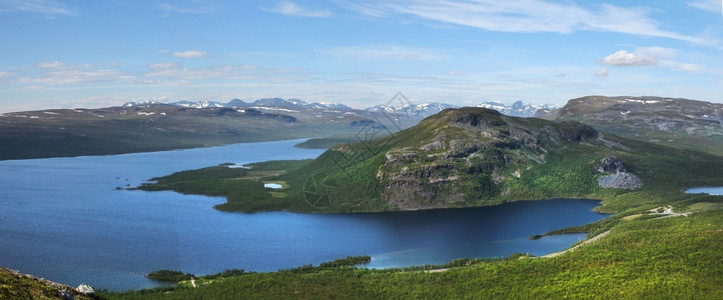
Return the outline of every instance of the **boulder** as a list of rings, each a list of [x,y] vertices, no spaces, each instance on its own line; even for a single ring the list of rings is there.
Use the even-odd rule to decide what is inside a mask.
[[[623,172],[617,172],[617,173],[604,176],[598,178],[598,183],[600,187],[607,188],[637,189],[642,186],[642,181],[635,175],[631,173]]]

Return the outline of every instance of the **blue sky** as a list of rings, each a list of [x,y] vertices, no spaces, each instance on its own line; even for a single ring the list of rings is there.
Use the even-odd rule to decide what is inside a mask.
[[[545,103],[563,105],[568,99],[589,95],[651,95],[723,102],[723,11],[720,0],[641,1],[439,0],[352,1],[348,0],[308,1],[122,0],[0,0],[0,112],[52,108],[99,107],[118,105],[128,101],[212,100],[226,102],[234,98],[249,100],[267,97],[298,98],[311,102],[338,102],[359,108],[385,103],[400,90],[414,103],[437,101],[460,105],[475,105],[484,101]]]

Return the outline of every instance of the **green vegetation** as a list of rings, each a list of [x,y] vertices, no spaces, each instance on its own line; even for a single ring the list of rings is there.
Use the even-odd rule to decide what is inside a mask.
[[[319,268],[334,268],[350,266],[355,266],[355,265],[368,263],[372,260],[370,256],[365,255],[363,256],[348,256],[345,258],[339,259],[329,262],[321,263]]]
[[[146,275],[147,278],[163,281],[167,281],[178,282],[191,279],[195,275],[184,273],[180,271],[166,270],[157,270],[159,271],[154,271]]]
[[[291,200],[286,194],[286,188],[276,189],[269,189],[264,187],[264,179],[278,176],[286,172],[293,171],[309,163],[311,160],[302,160],[298,161],[274,161],[250,164],[244,168],[231,168],[226,164],[194,170],[178,172],[170,175],[151,179],[155,183],[143,184],[136,189],[151,191],[172,190],[186,194],[195,194],[213,196],[223,196],[227,197],[227,202],[214,207],[223,211],[243,211],[248,212],[253,211],[280,210],[289,207]]]
[[[0,268],[0,299],[24,300],[27,299],[72,299],[68,297],[71,296],[78,300],[96,299],[94,297],[88,296],[80,293],[70,286],[60,284],[52,282],[32,276],[23,274],[9,269]]]
[[[155,179],[157,183],[140,186],[145,190],[174,190],[186,193],[226,196],[229,202],[216,207],[223,210],[248,211],[279,209],[322,212],[378,211],[419,207],[435,207],[442,198],[446,206],[494,205],[501,202],[559,197],[583,197],[603,199],[600,211],[617,213],[609,218],[592,223],[538,234],[532,237],[571,232],[588,232],[589,238],[609,231],[603,238],[554,258],[535,258],[525,254],[515,254],[508,258],[460,259],[444,265],[375,270],[354,267],[371,259],[367,256],[345,258],[315,266],[307,265],[277,272],[259,273],[230,270],[200,278],[194,282],[182,281],[173,287],[118,293],[100,292],[101,296],[110,299],[392,299],[447,298],[498,299],[502,298],[549,299],[571,298],[672,299],[723,299],[723,196],[681,193],[685,187],[723,185],[723,160],[715,155],[666,147],[605,134],[601,135],[589,127],[576,123],[555,123],[542,120],[513,118],[478,109],[453,110],[428,118],[417,126],[377,140],[334,147],[315,160],[269,162],[250,165],[251,169],[230,169],[225,165],[182,172]],[[598,166],[603,157],[616,156],[644,183],[638,190],[602,188],[597,184]],[[420,196],[421,203],[394,202],[395,195],[387,194],[392,183],[394,188]],[[283,189],[271,190],[263,187],[263,182],[283,182]],[[663,215],[661,206],[672,206],[676,214]],[[28,284],[0,281],[0,293],[7,286]]]
[[[719,156],[667,147],[599,133],[587,126],[572,122],[556,123],[544,120],[507,117],[490,110],[464,108],[444,112],[426,119],[416,126],[377,140],[339,145],[327,151],[315,160],[270,162],[252,165],[252,170],[232,169],[222,166],[182,172],[155,179],[157,183],[140,186],[144,190],[174,190],[181,193],[226,196],[228,202],[216,208],[228,211],[251,211],[284,210],[307,212],[353,212],[494,205],[511,201],[545,199],[560,197],[602,199],[604,205],[597,209],[602,212],[622,212],[641,205],[653,206],[690,196],[682,194],[682,187],[723,185],[723,161]],[[618,157],[643,183],[639,190],[601,188],[596,181],[602,174],[596,171],[602,159],[610,156]],[[263,182],[284,182],[283,188],[271,190],[263,187]]]
[[[333,136],[326,137],[320,138],[312,138],[300,143],[295,145],[295,147],[311,149],[328,149],[341,144],[355,142],[359,139],[354,135],[335,135]]]

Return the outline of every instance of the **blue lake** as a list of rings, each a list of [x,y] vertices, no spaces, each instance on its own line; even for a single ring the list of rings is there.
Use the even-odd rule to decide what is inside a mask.
[[[180,270],[200,275],[220,272],[226,269],[239,268],[249,271],[271,271],[327,261],[350,255],[372,255],[371,268],[444,263],[460,257],[497,257],[519,252],[541,255],[564,249],[585,237],[582,233],[527,240],[528,236],[564,227],[589,223],[607,217],[592,211],[599,201],[571,199],[515,202],[493,207],[366,214],[303,214],[286,212],[242,213],[226,213],[214,210],[211,206],[224,202],[224,198],[182,195],[172,192],[117,191],[115,187],[136,186],[150,178],[178,171],[228,163],[242,164],[269,160],[315,158],[324,151],[293,148],[300,140],[261,143],[239,144],[220,147],[123,155],[0,161],[0,265],[48,279],[76,286],[82,283],[115,291],[155,287],[163,284],[143,277],[146,273],[160,269]]]
[[[699,193],[704,193],[712,195],[723,195],[723,187],[697,187],[695,188],[690,188],[685,191],[685,193],[692,193],[690,194]]]

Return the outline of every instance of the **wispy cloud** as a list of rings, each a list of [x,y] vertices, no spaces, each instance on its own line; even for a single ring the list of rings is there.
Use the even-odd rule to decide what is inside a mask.
[[[43,85],[77,84],[88,83],[126,81],[133,79],[135,77],[113,68],[118,64],[98,65],[87,64],[77,65],[73,65],[62,62],[54,61],[56,62],[45,62],[37,64],[36,67],[40,69],[41,73],[34,76],[24,75],[13,82],[17,84],[28,85],[27,88],[39,88]]]
[[[292,68],[269,68],[257,65],[234,65],[228,64],[198,68],[188,68],[179,63],[173,62],[163,62],[148,65],[149,71],[143,74],[144,78],[152,79],[157,78],[175,80],[179,80],[189,84],[195,80],[215,79],[232,80],[252,80],[270,82],[287,82],[297,80],[306,80],[309,76]]]
[[[566,34],[580,30],[593,31],[605,31],[674,39],[697,43],[707,43],[702,38],[680,34],[659,28],[656,22],[648,16],[649,9],[620,7],[607,4],[589,8],[567,2],[558,3],[541,0],[524,0],[514,1],[480,0],[455,1],[445,0],[434,1],[414,0],[385,1],[374,0],[359,4],[338,0],[340,5],[364,14],[380,17],[396,15],[411,15],[419,18],[494,31],[507,32],[552,32]]]
[[[595,73],[596,76],[601,77],[607,77],[609,74],[609,72],[607,68],[603,68],[599,70]]]
[[[8,72],[0,71],[0,80],[11,78],[12,77],[16,75],[13,73]]]
[[[43,14],[50,16],[78,16],[78,12],[74,9],[70,8],[65,4],[54,0],[0,0],[0,14],[5,13],[15,13],[19,12]]]
[[[439,58],[441,55],[433,50],[427,49],[413,48],[398,46],[354,46],[350,47],[336,47],[322,51],[330,55],[362,59],[394,59],[403,60],[401,59],[427,60]]]
[[[184,51],[174,52],[167,50],[160,50],[157,52],[166,53],[170,56],[178,58],[204,58],[209,57],[212,55],[209,53],[204,51],[194,50]]]
[[[690,1],[685,3],[689,5],[689,6],[708,11],[717,13],[722,11],[723,10],[721,1],[717,0],[699,0],[697,1]]]
[[[292,16],[313,17],[327,17],[332,15],[332,12],[328,10],[315,10],[302,7],[295,3],[290,1],[281,1],[275,6],[270,8],[262,7],[262,9],[269,12]]]
[[[697,73],[705,71],[706,69],[704,66],[696,64],[690,63],[684,63],[676,61],[670,60],[660,61],[660,65],[673,69],[673,70],[690,72]]]

